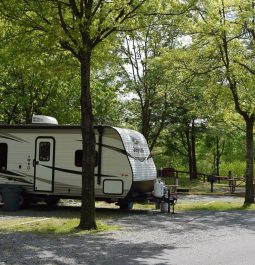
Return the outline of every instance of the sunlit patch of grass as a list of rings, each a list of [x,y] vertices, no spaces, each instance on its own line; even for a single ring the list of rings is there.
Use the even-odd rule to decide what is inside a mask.
[[[220,211],[239,210],[255,210],[255,204],[245,205],[243,203],[239,202],[218,202],[212,201],[210,202],[198,202],[182,203],[178,203],[175,207],[176,210],[179,211],[188,211],[209,210]]]
[[[154,210],[155,208],[155,204],[153,203],[135,203],[133,207],[134,210]]]
[[[96,208],[104,208],[117,209],[120,207],[116,205],[116,203],[112,202],[114,203],[109,203],[102,201],[96,201],[95,206],[96,204]]]
[[[109,225],[105,223],[100,220],[97,221],[97,229],[88,231],[82,230],[77,228],[79,224],[79,218],[58,218],[52,217],[50,218],[41,219],[35,220],[25,221],[24,218],[20,218],[12,220],[12,222],[1,226],[0,228],[0,232],[22,232],[26,233],[45,234],[53,234],[57,235],[66,234],[78,234],[76,235],[85,234],[96,233],[101,232],[105,232],[119,229],[118,226]]]
[[[155,209],[155,207],[154,203],[150,203],[147,202],[143,203],[134,203],[133,205],[133,209],[136,210],[148,210]],[[96,208],[100,208],[115,209],[119,209],[120,207],[114,203],[109,203],[111,204],[101,201],[100,202],[96,202]]]
[[[97,229],[95,230],[85,231],[87,230],[79,230],[78,234],[92,234],[100,232],[106,232],[115,231],[121,229],[121,227],[117,225],[111,225],[107,224],[100,220],[98,220],[97,223]]]
[[[17,224],[29,222],[32,222],[36,219],[33,217],[20,217],[18,218],[13,218],[5,219],[5,218],[1,220],[0,221],[0,231],[6,227],[13,227],[17,225]]]

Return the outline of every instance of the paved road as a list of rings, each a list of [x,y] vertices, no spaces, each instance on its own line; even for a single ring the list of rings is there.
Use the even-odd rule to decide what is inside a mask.
[[[234,265],[250,265],[255,264],[254,244],[255,234],[247,231],[242,231],[242,233],[238,235],[234,233],[230,235],[222,236],[223,237],[216,240],[195,241],[194,243],[185,244],[173,250],[163,250],[160,259],[164,262],[165,259],[169,259],[167,264],[178,265],[183,265],[187,264],[192,265],[213,265],[220,264],[225,265],[229,264]],[[159,264],[153,262],[150,264]]]
[[[93,235],[71,236],[45,236],[13,233],[7,234],[0,234],[0,265],[15,265],[26,264],[49,265],[63,264],[70,265],[83,264],[90,265],[94,264],[101,265],[198,265],[218,265],[222,264],[239,265],[255,265],[255,213],[251,211],[235,211],[219,212],[209,211],[178,213],[174,215],[164,214],[153,211],[134,211],[119,214],[119,210],[97,209],[101,213],[113,214],[110,222],[121,226],[120,230]],[[46,212],[41,212],[40,217],[46,216]]]
[[[209,202],[212,201],[216,201],[233,202],[239,202],[243,203],[244,202],[244,198],[243,197],[235,196],[236,195],[231,196],[219,195],[214,195],[213,193],[210,195],[178,195],[178,200],[181,202],[199,201]]]
[[[161,216],[158,221],[158,230],[155,225],[151,224],[143,228],[142,232],[134,231],[126,237],[130,244],[144,244],[144,249],[138,254],[133,253],[134,260],[125,262],[122,264],[135,264],[135,260],[140,265],[155,265],[169,265],[215,265],[220,264],[243,265],[255,265],[255,217],[254,212],[243,211],[215,212],[192,212],[183,214],[179,213],[171,217],[171,221]],[[144,234],[143,238],[138,238],[140,234]],[[139,249],[137,246],[132,249]],[[154,242],[149,241],[154,238]]]

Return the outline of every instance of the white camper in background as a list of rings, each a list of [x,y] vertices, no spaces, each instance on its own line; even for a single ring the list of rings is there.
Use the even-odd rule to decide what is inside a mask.
[[[80,126],[58,125],[54,118],[43,116],[33,116],[33,124],[29,125],[0,125],[0,188],[12,185],[21,187],[22,191],[21,195],[27,200],[42,199],[49,203],[57,203],[60,198],[80,198],[81,194],[81,183],[82,139]],[[154,182],[157,176],[156,169],[151,154],[144,136],[138,132],[132,130],[107,126],[95,126],[97,159],[97,163],[95,166],[95,192],[96,200],[103,200],[109,202],[118,202],[122,207],[126,206],[129,202],[143,200],[150,196],[153,189]]]

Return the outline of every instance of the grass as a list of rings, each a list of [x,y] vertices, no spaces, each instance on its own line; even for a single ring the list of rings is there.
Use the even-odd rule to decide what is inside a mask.
[[[135,203],[133,209],[136,210],[154,210],[155,208],[155,204],[153,203]]]
[[[119,229],[118,226],[109,225],[105,223],[100,220],[97,220],[97,230],[91,230],[87,231],[78,229],[77,227],[79,224],[79,218],[61,218],[51,217],[49,218],[17,218],[10,220],[7,225],[4,221],[0,221],[0,232],[20,232],[40,234],[53,234],[57,235],[70,234],[74,234],[78,235],[85,234],[92,234],[100,232],[105,232]]]
[[[11,232],[32,233],[42,235],[54,235],[58,236],[63,235],[72,235],[95,234],[99,232],[107,232],[120,229],[120,226],[112,225],[105,223],[109,220],[126,216],[129,212],[122,212],[117,209],[118,207],[113,204],[109,205],[101,202],[96,206],[102,208],[97,213],[97,229],[88,231],[77,229],[79,222],[79,216],[78,218],[79,208],[70,208],[70,212],[66,211],[62,212],[60,208],[56,214],[62,213],[58,216],[49,216],[41,215],[36,217],[20,217],[12,216],[11,218],[7,218],[0,219],[0,232]],[[247,210],[255,211],[255,204],[243,205],[242,201],[238,202],[210,201],[202,201],[182,202],[180,199],[175,206],[175,212],[196,211],[206,211],[210,210],[217,211]],[[151,203],[139,204],[134,204],[134,210],[130,213],[135,214],[139,214],[148,211],[155,210],[155,204]],[[37,212],[35,207],[35,216]]]
[[[206,210],[221,211],[240,210],[255,210],[255,204],[244,205],[243,203],[239,202],[219,202],[212,201],[208,202],[199,202],[181,203],[177,203],[175,207],[176,211],[201,211]]]
[[[232,202],[216,201],[199,201],[183,202],[180,200],[176,203],[175,207],[175,211],[199,211],[208,210],[219,211],[240,210],[255,210],[255,204],[244,205],[240,198],[240,202],[236,202],[236,201]],[[135,203],[133,209],[135,214],[135,210],[137,210],[148,211],[155,210],[155,204],[153,203]],[[101,205],[103,206],[103,202]]]
[[[185,174],[179,174],[179,184],[178,188],[181,189],[186,189],[190,190],[185,194],[202,195],[202,194],[207,195],[223,195],[230,194],[229,180],[223,180],[214,182],[213,185],[213,194],[211,191],[211,183],[207,181],[207,178],[204,179],[201,175],[196,179],[191,179],[191,181],[189,176]],[[236,189],[235,194],[239,193],[243,193],[245,188],[244,186],[245,184],[243,180],[237,180],[236,183]],[[168,184],[173,185],[174,180],[175,179],[171,178],[166,180],[167,185]]]

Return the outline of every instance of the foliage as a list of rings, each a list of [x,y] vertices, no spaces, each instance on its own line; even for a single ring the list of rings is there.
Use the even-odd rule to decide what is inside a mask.
[[[244,169],[246,146],[246,128],[248,119],[253,126],[255,117],[254,84],[254,61],[255,51],[254,6],[249,0],[199,1],[94,1],[92,17],[81,16],[82,12],[75,3],[86,1],[20,1],[10,0],[0,2],[1,19],[0,24],[0,96],[1,102],[0,119],[8,123],[30,122],[32,114],[43,114],[55,116],[61,124],[80,124],[80,120],[87,120],[81,114],[81,84],[85,75],[80,72],[80,63],[84,62],[84,67],[91,63],[91,72],[85,80],[91,96],[93,122],[118,126],[125,126],[139,130],[145,135],[153,152],[157,168],[169,166],[188,170],[190,157],[189,146],[193,135],[197,172],[217,172],[225,176],[230,169],[236,175],[242,176],[253,168]],[[192,131],[190,124],[198,120],[206,122],[202,125],[196,124]],[[91,53],[91,58],[80,58],[87,52]]]
[[[5,24],[15,25],[17,30],[18,35],[24,34],[23,41],[31,38],[35,38],[41,41],[46,47],[50,47],[49,44],[58,47],[71,54],[73,59],[79,64],[80,70],[80,89],[81,125],[83,150],[82,173],[82,211],[80,223],[80,228],[87,229],[96,228],[95,217],[95,200],[94,195],[95,189],[94,176],[95,152],[95,135],[93,127],[94,120],[91,94],[91,67],[93,59],[93,52],[99,47],[101,43],[117,30],[123,29],[126,25],[125,21],[133,18],[138,8],[142,6],[144,1],[116,1],[112,2],[106,1],[58,1],[60,0],[38,2],[14,1],[1,1],[0,6],[1,14],[7,22]]]

